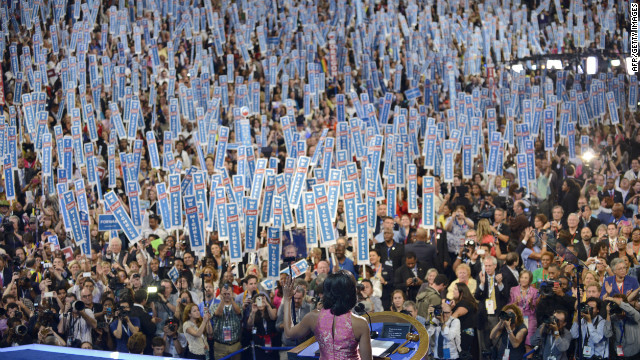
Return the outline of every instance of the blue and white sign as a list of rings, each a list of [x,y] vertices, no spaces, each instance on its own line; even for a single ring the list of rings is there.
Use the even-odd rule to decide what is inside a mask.
[[[435,181],[434,177],[429,176],[425,176],[423,179],[423,190],[422,217],[422,222],[420,226],[427,229],[435,229],[435,211],[434,207],[435,191]]]
[[[141,239],[141,235],[134,225],[131,219],[125,210],[122,204],[115,193],[112,191],[110,191],[104,195],[104,199],[106,203],[106,207],[114,214],[121,228],[129,240],[131,244],[135,244]]]

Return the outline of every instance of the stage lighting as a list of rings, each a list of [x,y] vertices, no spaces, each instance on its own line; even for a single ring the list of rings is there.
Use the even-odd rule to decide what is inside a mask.
[[[591,56],[586,59],[586,71],[588,75],[592,75],[596,74],[597,70],[597,58],[593,56]]]
[[[546,65],[547,69],[552,70],[563,70],[562,60],[547,60],[547,64]]]
[[[626,67],[628,75],[634,75],[635,73],[632,68],[632,61],[631,57],[626,57],[625,60]]]
[[[524,68],[522,64],[514,64],[516,65],[512,65],[511,69],[516,72],[519,73],[524,71]]]
[[[531,66],[531,69],[535,71],[536,69],[537,71],[537,67],[535,64]]]
[[[611,61],[611,65],[612,67],[616,67],[620,66],[620,60],[618,59],[612,59]]]

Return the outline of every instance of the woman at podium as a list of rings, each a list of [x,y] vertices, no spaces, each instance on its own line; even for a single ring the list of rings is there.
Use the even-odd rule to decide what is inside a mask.
[[[320,360],[349,360],[353,359],[372,360],[372,355],[369,323],[362,317],[352,314],[351,310],[357,303],[356,283],[352,274],[347,271],[342,270],[328,276],[323,285],[324,294],[323,299],[323,309],[314,311],[308,314],[302,319],[297,319],[297,325],[292,321],[291,308],[292,297],[294,292],[293,279],[288,277],[283,287],[284,325],[285,335],[290,338],[300,338],[306,336],[309,332],[313,332],[319,345],[320,355]]]

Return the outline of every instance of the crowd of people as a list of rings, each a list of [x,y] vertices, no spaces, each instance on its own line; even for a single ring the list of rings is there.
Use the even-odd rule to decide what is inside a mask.
[[[0,191],[0,348],[34,343],[183,358],[220,359],[255,343],[256,359],[286,359],[285,350],[311,335],[292,331],[290,326],[323,307],[328,275],[350,273],[357,282],[357,300],[367,312],[401,311],[423,323],[430,335],[429,356],[435,359],[520,359],[527,353],[547,359],[593,358],[637,359],[640,355],[640,305],[638,295],[640,268],[640,123],[637,79],[628,69],[633,1],[523,0],[445,1],[225,1],[0,1],[0,155],[3,167]],[[291,198],[293,175],[300,157],[312,159],[313,170],[305,168],[304,193],[312,193],[318,183],[331,186],[330,169],[339,169],[338,182],[356,181],[358,202],[369,205],[368,181],[377,181],[367,245],[358,245],[344,188],[334,193],[336,204],[331,227],[337,240],[324,244],[326,234],[305,221],[307,203],[285,205],[285,224],[275,221],[270,201]],[[242,261],[231,261],[230,239],[215,228],[227,222],[211,209],[219,203],[237,203],[242,221],[249,196],[259,201],[259,229],[252,240],[241,225],[241,250],[255,242],[258,251],[243,251]],[[197,247],[178,194],[200,196],[207,210],[196,209],[209,229]],[[304,259],[309,267],[295,278],[292,289],[283,286],[289,276],[284,258]],[[281,254],[269,252],[270,229],[282,230]],[[423,179],[434,177],[433,202],[427,206]],[[269,160],[264,180],[255,174],[256,159]],[[269,276],[269,260],[276,256],[281,278]],[[587,74],[586,57],[599,54],[595,72]],[[179,174],[180,188],[170,189],[169,174]],[[119,206],[109,205],[102,199],[113,191]],[[545,58],[561,59],[561,68],[550,68]],[[431,126],[438,129],[432,149],[428,146]],[[126,224],[134,225],[140,236],[131,239]],[[331,318],[322,314],[317,323],[331,327]],[[251,350],[231,356],[251,360]],[[384,135],[384,146],[372,142],[376,135]],[[193,188],[199,174],[205,186]],[[216,188],[224,188],[222,198],[213,195]],[[358,322],[353,332],[368,331]],[[347,308],[337,314],[350,320]],[[357,260],[363,250],[369,261]],[[309,246],[309,230],[316,236]]]

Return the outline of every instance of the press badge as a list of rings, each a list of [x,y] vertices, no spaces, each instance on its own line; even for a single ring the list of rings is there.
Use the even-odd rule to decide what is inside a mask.
[[[525,326],[526,326],[527,329],[529,329],[529,318],[528,316],[524,316],[524,321],[523,321]]]
[[[617,345],[616,347],[616,351],[617,355],[622,357],[623,355],[624,357],[624,352],[622,346],[623,345]]]
[[[489,299],[487,299],[485,303],[486,308],[488,316],[489,315],[494,315],[495,313],[495,304],[493,300]]]
[[[592,350],[590,346],[584,346],[583,351],[583,355],[589,357],[593,356],[592,355]]]
[[[224,326],[223,329],[223,341],[226,342],[230,342],[231,340],[231,327],[229,326]]]
[[[443,358],[445,359],[449,359],[451,358],[450,354],[450,350],[448,348],[444,348],[443,351]]]
[[[503,360],[509,360],[510,349],[505,349],[504,352],[502,359]]]
[[[393,266],[393,262],[391,260],[387,260],[386,262],[385,260],[385,265],[389,266]]]

